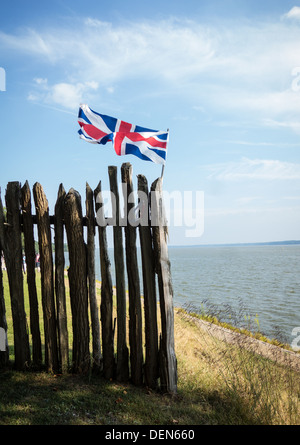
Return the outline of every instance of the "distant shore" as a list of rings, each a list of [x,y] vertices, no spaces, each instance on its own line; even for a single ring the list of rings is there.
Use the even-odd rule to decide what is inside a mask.
[[[192,248],[213,247],[234,247],[255,246],[270,246],[291,245],[300,245],[300,240],[288,240],[284,241],[278,241],[266,242],[244,243],[239,243],[209,244],[187,245],[170,245],[167,247],[172,248]]]

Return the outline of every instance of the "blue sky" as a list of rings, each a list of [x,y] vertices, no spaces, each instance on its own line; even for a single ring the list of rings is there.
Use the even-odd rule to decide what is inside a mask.
[[[175,203],[170,215],[170,245],[276,241],[300,238],[300,1],[189,0],[181,1],[90,1],[85,4],[79,1],[55,0],[48,2],[16,0],[0,6],[0,65],[5,71],[5,91],[0,91],[1,154],[0,169],[0,184],[3,200],[7,182],[16,180],[23,183],[28,180],[31,186],[37,181],[43,185],[52,214],[60,182],[64,184],[66,190],[73,187],[80,192],[84,204],[86,180],[94,189],[101,179],[103,189],[108,188],[107,166],[132,162],[134,175],[145,174],[150,183],[161,174],[161,166],[130,156],[118,157],[111,146],[96,146],[78,139],[77,111],[80,102],[87,103],[94,110],[143,126],[160,130],[170,129],[170,140],[164,178],[164,188],[168,193],[204,191],[204,234],[190,238],[186,236],[186,227],[172,227],[173,216],[182,210],[182,202]],[[191,210],[193,218],[197,217],[196,197]]]

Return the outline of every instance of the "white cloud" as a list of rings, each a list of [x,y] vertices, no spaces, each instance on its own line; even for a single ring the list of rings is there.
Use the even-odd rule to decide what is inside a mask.
[[[269,92],[262,94],[254,94],[252,98],[249,94],[248,98],[244,96],[245,100],[245,104],[246,108],[250,108],[263,111],[269,115],[280,115],[291,112],[299,114],[300,110],[300,94],[293,91],[288,89],[288,90],[279,91],[275,92]]]
[[[258,200],[262,199],[261,198],[261,197],[256,196],[254,197],[242,197],[237,199],[236,201],[238,205],[247,205],[251,202]]]
[[[229,208],[216,208],[208,209],[204,212],[206,217],[236,215],[243,214],[255,214],[253,215],[262,214],[271,214],[286,215],[288,214],[300,216],[300,206],[296,206],[292,207],[261,207]]]
[[[97,74],[103,84],[114,79],[119,79],[124,77],[138,77],[142,75],[148,77],[158,77],[162,75],[165,79],[176,79],[201,72],[214,54],[214,40],[213,33],[194,23],[179,22],[171,20],[159,22],[140,22],[132,23],[128,26],[114,26],[110,23],[87,18],[84,22],[84,43],[77,31],[67,30],[40,32],[30,31],[23,42],[26,49],[33,52],[38,52],[54,62],[62,61],[64,64],[67,60],[72,67],[76,67],[80,72]],[[15,38],[11,41],[15,45]],[[20,40],[19,45],[23,45]]]
[[[36,78],[33,80],[37,83],[35,84],[42,85],[46,85],[48,83],[48,79],[44,78]]]
[[[41,67],[42,61],[55,67],[55,72],[64,81],[58,84],[57,79],[51,79],[52,86],[48,98],[58,104],[70,106],[83,94],[93,91],[112,93],[118,86],[118,82],[137,80],[142,82],[150,81],[152,91],[193,98],[201,109],[208,111],[215,106],[219,111],[249,112],[258,119],[257,113],[279,121],[284,115],[294,113],[300,121],[300,92],[292,91],[293,69],[300,64],[300,27],[290,26],[289,20],[252,24],[238,23],[234,26],[223,28],[181,19],[170,19],[153,22],[149,21],[130,22],[123,25],[116,25],[90,18],[78,22],[81,27],[81,33],[77,33],[77,27],[70,29],[65,28],[29,29],[18,35],[0,33],[0,46],[37,58]],[[295,17],[300,12],[300,7],[295,7],[286,15]],[[44,84],[41,76],[39,85],[43,91]],[[92,84],[96,80],[99,89],[93,88]]]
[[[295,133],[300,134],[300,123],[298,120],[280,121],[273,119],[265,119],[264,121],[264,125],[271,127],[278,128],[285,128],[293,130]]]
[[[90,87],[80,83],[74,85],[66,83],[59,83],[54,85],[53,85],[48,94],[47,99],[51,102],[64,106],[68,108],[76,108],[82,100],[83,94]]]
[[[300,180],[300,164],[280,161],[278,160],[272,160],[252,159],[244,158],[238,162],[234,162],[215,164],[206,166],[205,169],[209,172],[208,179],[216,179],[222,181],[260,180]]]
[[[45,104],[54,105],[58,105],[70,109],[77,109],[80,103],[92,92],[98,89],[98,83],[96,82],[75,83],[73,84],[64,82],[51,85],[49,85],[48,80],[44,79],[37,78],[34,79],[36,84],[39,88],[34,92],[29,93],[28,100],[37,102],[39,101]]]
[[[293,201],[298,201],[300,200],[300,196],[285,196],[287,197],[283,197],[284,200]]]
[[[295,147],[300,147],[300,140],[299,143],[287,143],[279,141],[277,142],[256,141],[234,140],[227,140],[226,143],[231,144],[246,146],[255,147],[284,147],[288,148]],[[269,126],[283,126],[285,125],[280,125],[280,123],[276,123],[276,121],[269,120],[265,120],[262,125]]]
[[[161,78],[171,81],[186,80],[224,64],[224,59],[220,51],[226,43],[218,30],[191,21],[171,19],[158,22],[137,22],[129,23],[124,26],[114,26],[110,23],[88,18],[80,24],[83,28],[80,34],[74,29],[50,29],[40,31],[29,29],[20,36],[0,33],[0,43],[14,50],[40,57],[54,64],[61,63],[65,69],[69,66],[71,71],[77,69],[77,75],[86,74],[94,79],[96,73],[102,84],[123,78],[144,76],[154,78]],[[230,52],[226,58],[231,57]],[[85,36],[84,42],[81,35]]]
[[[295,5],[292,9],[285,14],[284,13],[283,18],[292,19],[300,20],[300,7],[296,6]]]
[[[55,49],[52,44],[52,39],[50,35],[32,29],[28,29],[23,34],[17,35],[7,34],[3,32],[0,32],[0,41],[3,46],[11,49],[12,50],[19,51],[25,54],[29,54],[38,57],[43,57],[49,61],[54,62],[57,60]]]

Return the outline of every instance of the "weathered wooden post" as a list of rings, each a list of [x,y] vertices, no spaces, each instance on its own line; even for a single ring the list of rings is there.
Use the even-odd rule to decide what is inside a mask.
[[[53,266],[52,247],[50,222],[48,202],[42,187],[39,183],[35,183],[33,187],[33,192],[36,210],[40,254],[41,276],[42,303],[43,309],[44,328],[45,336],[45,361],[47,369],[51,371],[58,372],[59,368],[57,337],[57,331],[55,305],[54,291]]]
[[[69,255],[69,261],[70,265],[68,271],[70,290],[70,296],[72,316],[73,338],[72,368],[74,373],[84,373],[88,371],[90,366],[89,339],[88,299],[87,278],[86,249],[83,236],[81,197],[77,191],[71,188],[65,198],[64,207],[64,217],[67,236]]]
[[[129,336],[130,350],[131,378],[133,383],[137,386],[143,385],[143,360],[142,337],[142,322],[139,275],[137,257],[135,215],[134,202],[132,202],[133,191],[132,178],[132,167],[130,163],[123,163],[121,169],[121,174],[122,178],[125,209],[124,213],[127,221],[125,228],[126,261],[128,281],[129,301]]]
[[[90,307],[92,334],[93,356],[93,367],[96,371],[100,371],[102,366],[102,360],[100,336],[100,330],[99,313],[96,290],[95,260],[95,221],[94,206],[93,191],[87,182],[86,185],[86,207],[87,229],[87,251],[88,273],[88,291]]]
[[[20,221],[20,185],[17,181],[8,183],[5,197],[6,201],[7,217],[5,222],[2,205],[1,206],[1,218],[3,225],[1,224],[2,239],[1,243],[4,254],[9,282],[14,333],[15,366],[18,370],[22,370],[27,367],[30,361],[30,356],[29,339],[27,329],[27,323],[24,302],[23,282],[22,261],[21,226]]]
[[[162,331],[160,345],[160,371],[161,389],[173,395],[177,393],[177,362],[175,353],[174,336],[174,320],[173,297],[173,292],[171,276],[170,262],[168,257],[167,236],[167,224],[165,218],[163,203],[162,184],[162,179],[158,178],[151,186],[151,222],[153,234],[154,249],[156,264],[156,269],[158,276]]]
[[[63,216],[64,208],[64,201],[66,194],[63,184],[60,184],[58,192],[57,199],[55,206],[55,223],[54,227],[55,239],[55,290],[57,314],[58,339],[59,349],[59,355],[61,370],[63,373],[69,370],[69,346],[67,322],[66,297],[64,269],[65,268],[64,247],[64,214]]]
[[[116,283],[117,313],[117,362],[116,377],[118,381],[126,382],[129,378],[129,365],[128,360],[129,356],[128,349],[126,342],[126,299],[125,276],[124,254],[123,247],[123,243],[122,228],[120,224],[120,205],[117,178],[117,167],[113,166],[109,166],[108,169],[110,184],[110,188],[112,195],[112,208],[115,213],[115,222],[113,228],[114,250],[115,273]]]
[[[146,177],[142,175],[138,175],[138,189],[140,216],[139,232],[140,236],[142,264],[144,297],[145,326],[146,353],[144,371],[145,369],[145,382],[147,386],[153,389],[157,389],[158,369],[158,339],[157,316],[156,286],[155,277],[155,265],[151,230],[149,216],[149,198],[148,185]]]
[[[106,230],[106,224],[103,209],[103,203],[101,189],[101,183],[100,181],[97,187],[94,191],[95,206],[97,218],[99,238],[100,256],[101,278],[101,314],[102,336],[103,369],[103,373],[105,378],[109,379],[113,378],[115,368],[113,336],[113,292],[111,274],[111,267],[108,252]]]
[[[27,280],[30,309],[30,327],[32,338],[32,360],[35,367],[41,366],[42,362],[42,351],[40,330],[39,323],[39,314],[35,270],[35,258],[36,254],[35,249],[33,222],[31,204],[31,191],[27,180],[21,190],[22,198],[22,214],[23,224],[24,242],[27,271]]]

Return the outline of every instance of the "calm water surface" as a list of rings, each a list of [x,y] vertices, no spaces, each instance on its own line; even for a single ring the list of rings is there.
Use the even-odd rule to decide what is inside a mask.
[[[236,312],[242,322],[249,323],[249,315],[251,323],[269,336],[278,336],[278,330],[289,343],[294,339],[291,335],[294,327],[300,327],[300,245],[265,245],[263,246],[251,246],[179,248],[169,248],[169,254],[172,266],[172,273],[175,303],[182,305],[190,303],[198,308],[204,300],[204,307],[213,306],[214,310],[227,313],[231,312],[233,317]]]

